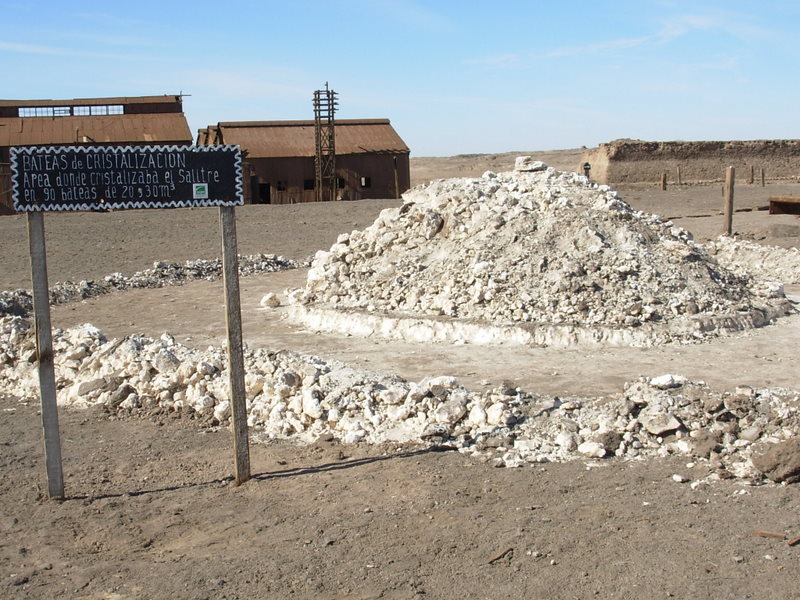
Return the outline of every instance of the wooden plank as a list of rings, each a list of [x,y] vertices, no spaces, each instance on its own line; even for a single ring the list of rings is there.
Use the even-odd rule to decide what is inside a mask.
[[[800,203],[788,202],[770,201],[769,208],[769,214],[773,215],[786,214],[800,215]]]
[[[770,196],[769,201],[771,202],[776,201],[774,202],[789,203],[795,203],[800,204],[800,196]]]
[[[226,321],[228,340],[229,374],[229,386],[234,444],[235,464],[235,484],[239,485],[251,479],[246,403],[241,319],[236,228],[234,207],[223,207],[219,208],[222,237],[223,273],[225,291]]]
[[[784,540],[787,539],[785,535],[781,533],[767,531],[761,530],[755,530],[751,532],[754,535],[762,537]]]
[[[40,386],[42,423],[44,435],[45,460],[48,483],[48,494],[51,499],[64,499],[64,487],[54,368],[54,364],[47,275],[45,237],[43,215],[41,211],[32,211],[27,213],[28,232],[30,249],[37,359]]]

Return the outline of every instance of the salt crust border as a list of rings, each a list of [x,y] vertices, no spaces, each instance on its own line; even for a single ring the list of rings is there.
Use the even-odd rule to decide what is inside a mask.
[[[461,343],[477,345],[514,345],[557,348],[619,346],[647,347],[690,339],[700,340],[712,332],[717,334],[734,333],[767,325],[777,318],[795,312],[788,302],[764,309],[729,315],[693,317],[675,320],[663,325],[653,324],[636,328],[584,327],[568,324],[489,324],[466,320],[370,313],[353,309],[341,310],[303,305],[288,306],[287,319],[291,322],[314,331],[340,334],[366,338],[371,337],[420,343]]]

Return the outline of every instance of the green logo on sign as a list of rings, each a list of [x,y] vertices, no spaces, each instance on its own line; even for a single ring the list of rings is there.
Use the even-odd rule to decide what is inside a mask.
[[[208,199],[209,195],[208,189],[208,185],[204,183],[200,184],[193,184],[193,199]]]

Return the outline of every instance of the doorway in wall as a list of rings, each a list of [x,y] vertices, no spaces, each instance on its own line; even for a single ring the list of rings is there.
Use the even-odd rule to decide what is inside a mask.
[[[270,187],[269,183],[259,183],[258,190],[258,202],[261,204],[271,204]]]

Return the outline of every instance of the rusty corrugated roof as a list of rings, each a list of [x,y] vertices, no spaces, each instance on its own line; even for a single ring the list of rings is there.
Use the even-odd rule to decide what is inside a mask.
[[[216,142],[216,137],[218,133],[218,126],[210,126],[206,128],[199,129],[196,141],[196,145],[214,145]]]
[[[85,98],[56,100],[50,99],[28,100],[0,100],[0,107],[41,107],[82,106],[115,105],[143,104],[160,103],[181,103],[181,96],[177,95],[163,95],[161,96],[125,97],[107,98]]]
[[[162,113],[160,114],[140,114],[97,116],[33,117],[0,118],[0,146],[13,146],[88,143],[169,143],[192,144],[192,135],[185,117],[182,113]]]
[[[309,157],[315,156],[315,129],[313,120],[300,121],[219,122],[218,127],[217,142],[238,145],[252,158]],[[410,150],[393,128],[388,119],[365,119],[360,120],[336,120],[335,125],[335,145],[337,154],[388,153],[406,153]],[[214,140],[210,126],[208,138],[212,144]]]

